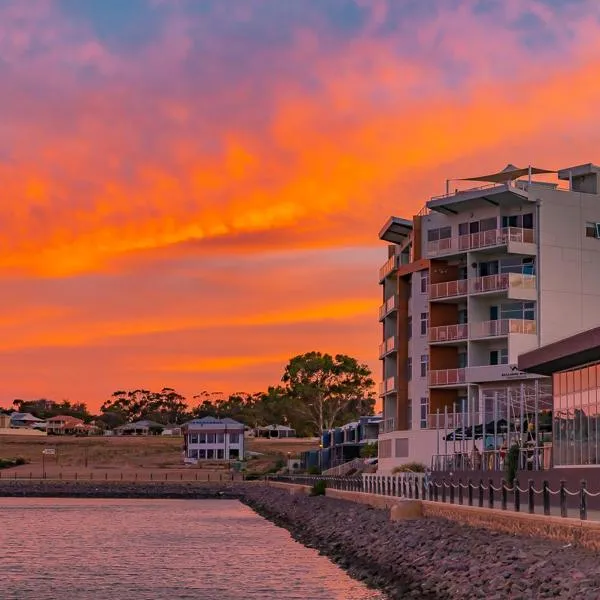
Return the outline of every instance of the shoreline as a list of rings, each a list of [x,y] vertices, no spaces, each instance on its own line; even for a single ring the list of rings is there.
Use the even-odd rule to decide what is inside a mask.
[[[600,570],[597,553],[547,539],[518,536],[481,529],[438,518],[424,518],[408,521],[390,521],[388,511],[344,500],[322,496],[312,497],[258,483],[116,482],[60,482],[0,481],[0,497],[154,499],[237,499],[257,514],[289,532],[293,539],[307,547],[315,549],[347,572],[353,578],[372,588],[380,590],[391,600],[418,598],[428,600],[484,598],[488,600],[543,598],[560,598],[566,600],[600,597]]]

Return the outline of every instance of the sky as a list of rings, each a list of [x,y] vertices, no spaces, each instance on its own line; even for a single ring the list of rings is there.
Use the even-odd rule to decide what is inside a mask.
[[[0,0],[0,404],[9,405],[15,397],[82,401],[96,409],[114,390],[171,386],[189,397],[202,391],[255,392],[278,383],[288,358],[311,350],[349,354],[370,365],[379,380],[377,310],[382,298],[376,275],[387,254],[377,232],[390,214],[410,218],[432,195],[443,193],[447,177],[471,176],[503,168],[508,163],[556,168],[600,160],[600,1],[583,0]]]

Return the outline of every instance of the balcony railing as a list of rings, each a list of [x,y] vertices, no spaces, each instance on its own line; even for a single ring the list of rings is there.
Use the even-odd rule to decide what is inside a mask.
[[[450,407],[445,411],[441,411],[438,413],[429,413],[427,420],[428,428],[433,429],[447,429],[451,430],[463,427],[469,427],[473,425],[481,423],[482,414],[478,412],[468,413],[470,412],[451,412],[454,407]]]
[[[449,325],[433,327],[429,329],[429,342],[442,342],[466,340],[468,337],[468,324],[455,324],[453,325]]]
[[[430,284],[429,289],[430,299],[435,299],[453,297],[466,295],[468,291],[468,280],[464,279],[465,280],[457,280],[432,284]]]
[[[469,279],[469,294],[484,293],[509,290],[510,288],[519,289],[536,289],[536,278],[534,275],[514,273],[504,273]]]
[[[395,254],[389,258],[379,270],[379,280],[382,281],[390,274],[398,269],[400,262],[400,255]]]
[[[394,311],[398,309],[398,296],[395,294],[389,298],[380,306],[379,311],[379,319],[382,320],[388,315]]]
[[[389,377],[379,384],[379,389],[380,395],[384,395],[388,393],[396,392],[396,377],[394,376]]]
[[[453,369],[433,370],[429,372],[429,386],[453,385],[465,383],[466,379],[466,373],[464,368],[457,368]]]
[[[379,432],[381,433],[385,433],[393,431],[395,431],[395,418],[388,418],[384,420],[382,420],[379,424]]]
[[[506,336],[510,334],[537,334],[537,322],[533,320],[519,319],[501,319],[470,324],[470,335],[471,339],[475,339]]]
[[[427,251],[428,256],[432,257],[475,250],[485,248],[508,245],[510,243],[520,243],[535,244],[535,230],[512,227],[508,227],[454,237],[428,242]]]
[[[379,357],[381,358],[390,353],[396,351],[397,341],[397,336],[391,336],[381,343],[379,347]]]

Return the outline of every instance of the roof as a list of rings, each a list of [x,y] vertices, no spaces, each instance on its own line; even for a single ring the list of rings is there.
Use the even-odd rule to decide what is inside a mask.
[[[195,424],[202,424],[206,425],[217,424],[227,424],[243,426],[243,424],[228,417],[221,419],[209,416],[206,417],[194,419],[186,423],[186,425]]]
[[[114,428],[120,430],[127,429],[158,428],[165,428],[165,426],[159,423],[149,420],[141,420],[139,421],[125,424],[121,426]]]
[[[283,425],[271,424],[273,425],[260,426],[255,429],[262,430],[269,430],[288,431],[294,431],[294,429],[290,427]]]
[[[18,421],[29,421],[40,422],[44,420],[36,417],[30,413],[15,412],[10,415],[11,420]]]
[[[556,372],[582,366],[589,363],[600,362],[600,327],[596,327],[543,346],[519,356],[518,361],[518,370],[543,375],[551,375]]]
[[[379,233],[379,239],[393,243],[400,244],[409,236],[413,229],[413,223],[412,221],[392,216],[386,222]]]
[[[579,177],[581,176],[600,173],[600,167],[591,163],[569,167],[558,170],[558,178],[562,180],[567,180],[571,177]]]
[[[56,415],[54,416],[49,418],[45,421],[52,423],[53,422],[62,421],[79,423],[83,423],[83,420],[73,416],[69,415]]]

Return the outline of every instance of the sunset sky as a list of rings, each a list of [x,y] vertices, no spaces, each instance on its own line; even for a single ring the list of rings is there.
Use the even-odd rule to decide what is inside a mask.
[[[278,381],[288,357],[311,350],[348,353],[371,365],[379,379],[377,308],[381,301],[376,272],[387,254],[376,234],[388,215],[409,216],[420,209],[429,195],[443,193],[445,178],[482,174],[511,163],[556,168],[600,159],[600,1],[589,0],[0,0],[0,277],[0,404],[8,405],[15,397],[83,401],[95,409],[114,389],[170,386],[189,396],[204,390],[256,392]]]

